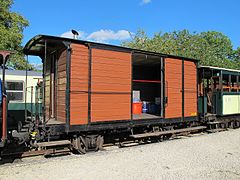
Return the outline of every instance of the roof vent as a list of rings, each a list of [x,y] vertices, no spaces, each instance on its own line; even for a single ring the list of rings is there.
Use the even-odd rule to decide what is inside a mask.
[[[71,31],[73,35],[73,39],[78,39],[78,36],[79,34],[76,30],[72,29]]]

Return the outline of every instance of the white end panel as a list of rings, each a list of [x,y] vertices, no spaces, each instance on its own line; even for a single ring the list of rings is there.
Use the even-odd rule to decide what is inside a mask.
[[[223,95],[223,115],[236,114],[240,113],[240,95]]]

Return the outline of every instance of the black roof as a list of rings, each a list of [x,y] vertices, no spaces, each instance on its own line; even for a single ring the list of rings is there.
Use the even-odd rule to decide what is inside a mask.
[[[151,54],[165,57],[176,58],[181,58],[187,60],[195,61],[199,61],[199,60],[191,58],[180,56],[173,55],[160,53],[153,52],[136,49],[113,45],[101,43],[94,42],[81,40],[68,38],[55,36],[45,35],[38,35],[34,37],[27,42],[24,48],[24,53],[27,55],[36,55],[43,56],[44,54],[45,41],[46,39],[47,46],[53,47],[53,44],[55,44],[54,48],[55,46],[56,48],[56,42],[59,46],[60,48],[61,44],[61,43],[66,42],[80,44],[88,44],[92,46],[100,46],[104,48],[115,49],[123,51],[133,52],[131,51],[142,53]]]
[[[24,70],[13,70],[5,69],[5,73],[6,75],[10,75],[25,76],[26,75],[26,71]],[[28,71],[27,74],[29,76],[41,76],[42,78],[42,72],[32,71]],[[0,69],[0,74],[2,74],[2,69]]]

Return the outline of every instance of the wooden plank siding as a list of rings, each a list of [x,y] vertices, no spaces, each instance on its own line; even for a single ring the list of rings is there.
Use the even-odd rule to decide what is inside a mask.
[[[165,65],[165,81],[166,85],[165,89],[166,93],[165,93],[168,98],[168,102],[166,106],[165,113],[166,113],[165,116],[167,118],[175,118],[182,117],[182,91],[181,93],[182,87],[182,60],[178,59],[168,58],[166,58]]]
[[[181,118],[182,116],[182,59],[172,58],[166,58],[165,67],[165,71],[166,91],[166,95],[168,98],[168,103],[167,103],[165,111],[166,113],[165,117],[168,118]],[[197,114],[197,81],[196,77],[197,69],[195,62],[186,60],[184,60],[184,117],[196,116]]]
[[[110,51],[108,50],[92,49],[91,86],[91,122],[121,120],[129,120],[131,117],[131,54],[129,53]],[[89,61],[89,50],[87,46],[76,44],[72,44],[71,65],[70,92],[70,125],[82,125],[88,123],[88,97]]]
[[[45,77],[45,98],[44,96],[45,100],[45,117],[47,121],[50,117],[50,102],[51,104],[50,99],[50,74],[51,64],[51,60],[50,62],[51,58],[49,57],[48,57],[46,62]]]
[[[184,103],[184,116],[187,117],[192,116],[196,116],[197,114],[197,79],[196,75],[197,71],[197,67],[195,63],[196,62],[188,61],[184,61]]]
[[[131,53],[111,51],[109,50],[96,49],[92,49],[92,83],[91,88],[92,92],[91,101],[91,122],[109,121],[118,120],[127,120],[131,119]]]
[[[78,44],[71,44],[72,51],[71,58],[71,68],[70,89],[70,125],[80,125],[87,124],[88,122],[88,68],[89,57],[88,52],[88,47],[84,45]]]
[[[56,73],[57,78],[56,87],[56,119],[57,121],[66,122],[66,59],[67,59],[66,55],[66,51],[67,50],[63,51],[57,61],[57,75]]]

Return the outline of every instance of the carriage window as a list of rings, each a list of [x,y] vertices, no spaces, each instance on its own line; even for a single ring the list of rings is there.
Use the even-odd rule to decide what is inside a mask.
[[[25,100],[23,98],[24,91],[22,90],[24,89],[23,86],[23,82],[19,82],[10,81],[6,82],[6,90],[9,102],[10,101],[21,101]]]

